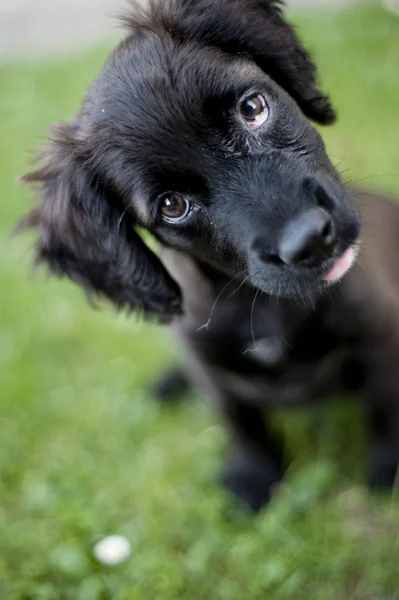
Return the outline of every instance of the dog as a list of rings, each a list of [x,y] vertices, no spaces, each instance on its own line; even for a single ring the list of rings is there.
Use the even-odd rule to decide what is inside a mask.
[[[367,469],[371,486],[393,487],[399,458],[399,273],[396,262],[399,251],[399,209],[391,200],[359,190],[347,189],[327,155],[320,135],[311,123],[332,124],[336,115],[328,97],[318,89],[316,68],[291,26],[285,21],[283,3],[278,0],[151,0],[145,8],[136,5],[124,20],[129,35],[115,48],[89,89],[75,119],[55,126],[36,169],[22,179],[39,187],[36,206],[20,221],[20,228],[33,227],[38,231],[35,262],[45,263],[53,274],[70,278],[84,288],[89,296],[105,297],[115,305],[171,325],[182,344],[187,376],[205,395],[212,398],[231,439],[231,452],[222,476],[225,486],[255,512],[264,506],[286,469],[281,442],[269,429],[268,413],[276,406],[324,401],[349,390],[363,400],[367,411],[370,439]],[[153,254],[137,231],[138,226],[159,240],[160,254]]]

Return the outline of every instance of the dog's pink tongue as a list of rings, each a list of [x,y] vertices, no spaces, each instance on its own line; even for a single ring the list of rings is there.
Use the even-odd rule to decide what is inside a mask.
[[[355,258],[355,252],[353,247],[349,247],[340,258],[338,258],[331,270],[324,276],[323,275],[323,280],[328,281],[334,281],[340,278],[350,269],[354,262]]]

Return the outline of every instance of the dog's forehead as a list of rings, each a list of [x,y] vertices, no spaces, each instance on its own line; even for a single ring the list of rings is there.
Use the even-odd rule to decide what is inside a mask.
[[[148,86],[152,92],[156,92],[156,84],[167,85],[174,89],[178,86],[185,87],[195,83],[204,92],[215,89],[218,85],[228,85],[232,78],[242,82],[260,75],[261,71],[257,65],[248,57],[244,55],[233,56],[224,52],[216,47],[203,45],[192,40],[178,41],[166,35],[164,37],[150,34],[139,42],[133,40],[129,45],[128,40],[116,50],[111,67],[118,75],[118,69],[122,77],[121,82],[127,78],[134,81],[137,85]]]
[[[121,132],[124,126],[138,138],[163,134],[167,136],[173,131],[174,135],[187,134],[187,128],[192,129],[201,125],[205,102],[210,98],[216,98],[235,91],[248,89],[258,81],[267,78],[254,63],[244,57],[232,57],[215,48],[200,46],[193,42],[178,43],[168,37],[162,38],[152,35],[139,42],[124,43],[114,54],[98,80],[93,100],[94,104],[95,120],[105,120],[109,123],[114,123]]]

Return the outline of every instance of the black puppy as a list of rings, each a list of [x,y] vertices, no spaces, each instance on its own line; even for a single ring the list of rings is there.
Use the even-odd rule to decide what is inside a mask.
[[[267,432],[267,412],[271,406],[324,399],[349,388],[360,392],[367,404],[372,432],[370,474],[371,483],[392,486],[399,457],[399,324],[398,320],[399,274],[392,260],[399,250],[399,210],[389,201],[369,195],[356,204],[326,156],[322,140],[308,119],[328,125],[335,117],[328,99],[316,87],[314,65],[283,17],[279,0],[158,0],[145,9],[136,8],[125,20],[131,33],[116,49],[90,88],[75,121],[57,126],[38,170],[24,177],[26,182],[39,182],[41,190],[38,204],[21,224],[38,228],[37,260],[47,263],[54,274],[68,276],[92,294],[104,295],[118,305],[172,322],[185,347],[189,375],[200,388],[215,399],[233,439],[233,454],[223,477],[227,486],[256,510],[268,500],[271,486],[283,476],[284,468],[280,443]],[[371,239],[362,245],[362,267],[355,266],[332,291],[329,286],[343,277],[355,261],[360,232],[358,206],[373,229]],[[161,242],[161,261],[148,249],[134,228],[137,224],[149,231]]]

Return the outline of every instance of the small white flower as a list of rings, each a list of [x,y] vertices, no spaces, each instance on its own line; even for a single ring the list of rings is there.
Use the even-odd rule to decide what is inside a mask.
[[[119,535],[114,535],[105,538],[94,546],[93,553],[97,560],[103,564],[108,565],[116,565],[121,563],[127,559],[131,551],[131,544],[127,539]]]

